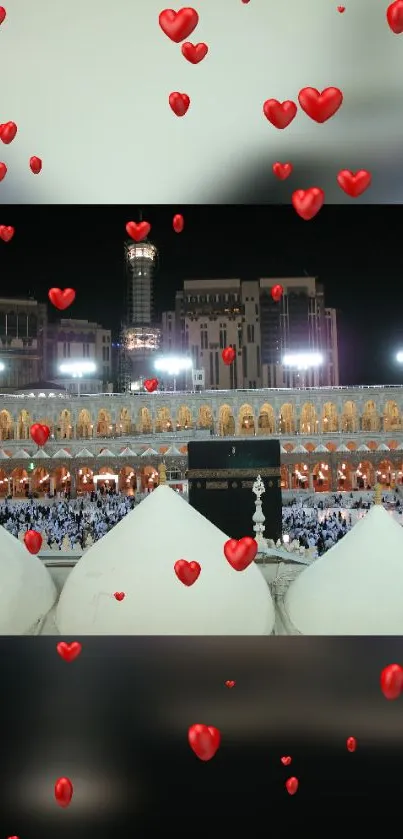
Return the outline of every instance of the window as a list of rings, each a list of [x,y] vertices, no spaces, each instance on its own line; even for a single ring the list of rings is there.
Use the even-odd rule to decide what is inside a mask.
[[[201,325],[200,323],[201,339],[201,349],[207,349],[208,347],[208,329],[207,324],[202,323]]]
[[[219,383],[219,355],[217,350],[215,353],[215,381],[218,386]]]
[[[83,346],[83,358],[89,358],[90,356],[90,346],[88,343],[84,343]]]
[[[227,345],[227,333],[226,324],[224,323],[220,323],[220,327],[219,338],[220,349],[224,349]]]
[[[238,348],[241,349],[242,347],[242,326],[240,325],[238,325]]]
[[[70,349],[71,351],[70,343],[66,342],[64,342],[63,345],[63,357],[66,358],[70,358]]]
[[[213,352],[210,352],[210,385],[214,386],[214,381],[213,362]]]
[[[254,325],[252,324],[248,324],[247,327],[247,339],[248,343],[254,343],[255,338],[254,331]]]

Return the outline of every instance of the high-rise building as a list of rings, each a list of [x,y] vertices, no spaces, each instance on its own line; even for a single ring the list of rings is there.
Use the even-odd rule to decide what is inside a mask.
[[[175,341],[172,347],[178,353],[191,355],[194,370],[202,371],[206,389],[226,389],[267,387],[338,386],[339,379],[336,311],[325,307],[323,287],[313,278],[263,279],[253,281],[229,280],[185,280],[183,290],[176,294],[175,316],[172,311],[163,315],[164,335],[175,334]],[[286,355],[321,356],[321,365],[303,370],[282,364]],[[221,358],[222,349],[232,346],[236,354],[234,363],[227,367]],[[281,301],[276,303],[271,296],[271,288],[278,283],[285,289]]]
[[[0,298],[0,361],[4,367],[0,374],[0,388],[4,391],[18,389],[32,383],[42,381],[47,375],[46,355],[47,345],[46,339],[47,329],[47,306],[31,298],[11,297],[13,298]]]
[[[112,357],[111,330],[105,329],[98,324],[87,320],[65,318],[56,323],[48,325],[47,344],[48,376],[51,381],[62,384],[69,390],[76,391],[76,385],[72,377],[60,372],[60,367],[66,364],[85,362],[90,362],[95,365],[95,372],[84,376],[80,384],[80,392],[85,393],[107,392],[111,388],[112,376]]]
[[[153,295],[153,281],[157,260],[157,251],[156,246],[144,239],[140,244],[132,241],[125,242],[125,266],[127,286],[125,319],[122,325],[120,344],[120,389],[125,390],[138,387],[143,379],[149,377],[153,374],[153,364],[155,353],[159,350],[161,343],[161,330],[154,320]]]

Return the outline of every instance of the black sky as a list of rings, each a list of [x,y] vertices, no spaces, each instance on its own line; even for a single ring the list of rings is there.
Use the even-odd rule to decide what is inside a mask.
[[[139,221],[140,215],[152,225],[150,237],[159,250],[159,261],[155,284],[156,309],[173,308],[175,290],[181,288],[184,279],[225,277],[247,279],[262,277],[315,276],[324,284],[327,305],[336,307],[339,313],[341,384],[367,384],[400,383],[403,373],[394,360],[396,350],[403,347],[403,253],[400,226],[403,214],[401,206],[325,206],[314,220],[307,223],[298,217],[292,207],[255,206],[139,207],[31,206],[3,207],[0,222],[15,227],[15,236],[8,244],[0,242],[2,294],[6,296],[29,294],[44,302],[50,287],[74,287],[77,292],[76,301],[64,316],[93,319],[117,332],[123,312],[125,289],[123,250],[126,221]],[[178,235],[172,231],[172,217],[179,212],[185,216],[185,231]],[[52,318],[60,316],[49,304]]]

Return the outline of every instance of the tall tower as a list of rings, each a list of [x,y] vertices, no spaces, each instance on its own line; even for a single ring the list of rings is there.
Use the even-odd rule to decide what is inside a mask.
[[[155,375],[153,366],[154,355],[161,345],[161,328],[154,322],[153,299],[153,282],[157,261],[157,249],[153,244],[145,240],[140,243],[136,243],[130,240],[125,242],[124,248],[126,283],[126,306],[124,323],[122,324],[120,364],[120,389],[124,391],[139,388],[143,380]]]

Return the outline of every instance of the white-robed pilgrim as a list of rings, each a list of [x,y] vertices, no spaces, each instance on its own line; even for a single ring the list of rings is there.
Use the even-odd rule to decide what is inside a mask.
[[[167,486],[160,486],[84,554],[68,577],[61,594],[55,619],[58,631],[64,635],[269,635],[273,630],[275,618],[273,602],[267,585],[258,567],[253,563],[243,572],[236,572],[226,560],[223,549],[228,537]],[[188,588],[179,581],[174,571],[174,563],[180,559],[199,562],[201,569],[200,577]],[[119,602],[114,597],[114,592],[124,592],[125,598]]]
[[[28,635],[35,634],[40,628],[44,620],[56,601],[57,593],[49,572],[38,557],[29,553],[25,545],[8,532],[4,527],[0,526],[0,635]]]
[[[289,587],[283,605],[285,622],[289,631],[307,635],[403,635],[403,528],[381,505],[379,490],[375,505],[340,541],[299,575]]]

